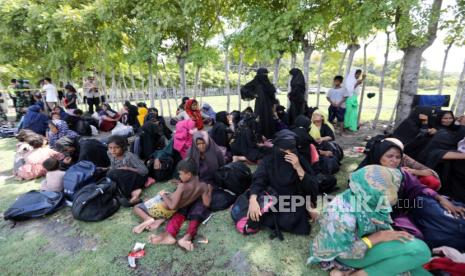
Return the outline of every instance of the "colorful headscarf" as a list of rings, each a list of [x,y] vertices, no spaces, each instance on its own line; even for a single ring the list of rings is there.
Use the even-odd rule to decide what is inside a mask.
[[[315,110],[312,115],[311,122],[312,122],[310,128],[310,135],[313,139],[317,139],[321,138],[320,128],[317,127],[313,122],[315,116],[321,116],[322,118],[322,127],[324,123],[324,125],[327,125],[334,133],[334,126],[330,123],[328,123],[326,119],[326,115],[321,112],[322,111],[316,110]]]
[[[192,120],[182,120],[184,121],[179,121],[176,125],[176,131],[174,135],[174,141],[173,148],[179,152],[183,160],[187,155],[188,151],[191,148],[192,144],[192,131],[195,127],[195,122]]]
[[[137,118],[141,127],[142,126],[144,125],[144,120],[146,116],[148,113],[148,109],[145,107],[138,107],[138,114]]]
[[[392,220],[389,214],[392,210],[391,206],[397,202],[397,193],[402,181],[402,172],[398,169],[393,169],[377,165],[370,165],[356,171],[350,175],[350,180],[349,189],[338,195],[330,202],[320,218],[320,231],[314,239],[310,247],[310,254],[309,263],[314,263],[333,260],[339,256],[347,256],[351,254],[353,244],[365,236],[383,230],[391,229]]]
[[[53,133],[49,130],[49,144],[51,148],[54,148],[56,143],[59,139],[63,137],[74,138],[80,136],[75,131],[69,130],[68,126],[66,122],[61,120],[53,120],[49,122],[49,123],[56,127],[59,131],[57,133]]]
[[[189,116],[195,123],[198,130],[202,130],[204,126],[201,112],[198,110],[193,110],[192,107],[193,104],[196,103],[198,104],[196,100],[195,99],[191,99],[186,102],[185,109],[186,112]]]
[[[205,114],[212,119],[214,119],[216,115],[216,113],[213,109],[208,103],[204,103],[202,106],[202,110],[204,114]]]

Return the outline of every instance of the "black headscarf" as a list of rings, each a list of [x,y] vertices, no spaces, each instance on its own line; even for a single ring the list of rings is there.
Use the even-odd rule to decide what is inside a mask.
[[[297,145],[296,141],[297,135],[293,132],[289,130],[285,129],[278,132],[273,140],[273,147],[270,162],[267,163],[270,177],[270,181],[277,183],[283,186],[294,185],[298,179],[298,175],[292,165],[284,159],[286,154],[282,150],[290,150],[299,156],[297,150]]]
[[[229,125],[228,117],[228,113],[226,111],[222,111],[217,113],[216,113],[215,117],[215,121],[217,122],[221,122],[227,126]]]
[[[225,147],[228,149],[230,148],[229,143],[229,138],[228,134],[233,132],[229,129],[228,114],[225,110],[220,112],[216,113],[214,126],[211,129],[209,133],[211,137],[215,142],[216,144],[220,146]]]
[[[297,68],[292,68],[289,72],[292,77],[290,84],[291,86],[291,91],[289,95],[289,97],[291,101],[301,103],[305,101],[305,89],[306,85],[304,76],[301,70]]]
[[[399,139],[406,147],[410,143],[416,138],[419,133],[422,126],[418,116],[421,114],[427,115],[428,119],[428,128],[434,127],[435,121],[435,117],[434,110],[430,107],[416,106],[411,112],[407,118],[395,129],[393,133],[393,137]]]
[[[455,125],[455,117],[453,112],[451,111],[440,111],[437,116],[436,125],[434,126],[438,129],[446,129],[452,131],[457,131],[459,128],[459,126]],[[450,126],[446,126],[442,125],[442,119],[446,114],[450,114],[454,119],[451,125]]]
[[[124,104],[128,109],[127,124],[131,126],[138,126],[139,124],[137,118],[138,114],[139,116],[138,109],[135,105],[133,105],[128,101],[127,100]]]
[[[310,136],[309,132],[311,123],[311,121],[307,116],[301,115],[295,119],[294,126],[290,129],[297,135],[296,140],[296,146],[299,153],[311,164],[311,157],[310,144],[314,143],[314,139]]]
[[[361,162],[357,169],[357,170],[364,167],[368,165],[380,165],[380,161],[383,155],[392,148],[395,148],[399,150],[401,154],[401,159],[403,154],[403,149],[396,144],[388,140],[381,140],[379,141],[375,141],[371,148],[367,148],[366,151],[366,155],[365,159]]]

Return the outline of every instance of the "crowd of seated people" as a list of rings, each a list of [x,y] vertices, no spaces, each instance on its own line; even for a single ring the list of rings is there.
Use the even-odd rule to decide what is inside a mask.
[[[194,250],[193,240],[202,221],[210,215],[210,205],[219,199],[213,195],[218,185],[217,172],[231,163],[240,163],[257,166],[245,195],[246,225],[273,230],[274,236],[283,239],[282,231],[298,235],[309,235],[313,225],[318,224],[316,237],[309,239],[310,251],[309,263],[315,263],[337,275],[386,275],[395,275],[406,272],[421,275],[426,273],[422,265],[430,261],[432,246],[447,246],[465,250],[457,240],[464,239],[463,232],[449,232],[440,227],[445,223],[442,217],[431,217],[426,221],[417,219],[429,208],[418,208],[417,201],[427,198],[430,208],[442,208],[456,220],[446,222],[459,227],[465,223],[465,153],[460,146],[464,144],[465,128],[451,111],[432,112],[427,108],[418,108],[390,135],[377,136],[367,143],[364,159],[350,176],[348,185],[339,185],[343,190],[318,212],[317,195],[336,192],[337,186],[336,175],[344,155],[331,122],[327,121],[324,112],[304,106],[295,94],[290,95],[294,101],[290,115],[275,99],[270,108],[273,117],[266,119],[274,125],[270,128],[263,127],[263,118],[250,107],[241,112],[214,111],[210,105],[204,103],[201,108],[196,99],[183,99],[175,120],[170,121],[175,125],[173,132],[155,107],[147,107],[144,102],[133,106],[128,100],[120,113],[115,111],[105,102],[96,116],[97,122],[88,121],[83,112],[73,105],[73,90],[69,89],[68,105],[72,110],[63,118],[59,107],[47,116],[39,104],[32,105],[24,117],[15,160],[15,173],[17,178],[27,180],[46,176],[40,188],[53,191],[63,190],[63,172],[79,161],[92,161],[99,169],[100,173],[115,182],[142,222],[133,228],[134,234],[157,229],[167,220],[165,231],[158,235],[151,235],[150,240],[154,245],[176,243],[188,251]],[[93,126],[103,132],[111,131],[118,123],[133,128],[133,137],[114,135],[102,139],[86,138],[88,131],[82,124]],[[171,179],[177,186],[173,191],[163,191],[145,202],[141,200],[147,187]],[[274,204],[301,198],[309,199],[295,208],[270,210],[264,207],[263,198],[274,198]],[[442,241],[430,240],[428,222],[437,226],[437,235],[447,238]],[[190,220],[186,235],[176,240],[184,220]],[[354,209],[353,200],[363,200],[362,209]],[[269,81],[262,71],[259,79],[261,84]],[[299,74],[291,70],[293,76],[300,79]],[[296,89],[303,85],[295,80]]]

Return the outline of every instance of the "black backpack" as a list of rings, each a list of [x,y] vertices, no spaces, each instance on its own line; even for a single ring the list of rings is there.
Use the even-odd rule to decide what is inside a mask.
[[[55,212],[63,205],[64,201],[64,196],[62,192],[40,191],[32,190],[18,197],[16,201],[4,212],[4,219],[7,220],[18,221],[25,220],[31,218],[35,218],[44,216]]]
[[[119,208],[120,204],[116,197],[117,191],[116,183],[112,182],[109,178],[104,178],[97,184],[90,184],[84,187],[76,193],[72,208],[72,214],[75,219],[83,221],[94,222],[103,220],[113,215]]]
[[[89,184],[94,183],[94,175],[96,170],[96,166],[92,162],[88,161],[81,161],[71,166],[65,173],[63,179],[64,191],[66,198],[70,200],[74,200],[75,194],[83,187]]]
[[[173,158],[167,156],[167,157],[160,158],[159,160],[161,164],[161,168],[157,170],[153,169],[154,159],[150,159],[147,163],[147,167],[149,168],[149,175],[153,177],[157,182],[160,182],[168,180],[172,177],[175,170],[175,166]]]
[[[210,208],[213,211],[217,211],[224,210],[231,206],[236,200],[238,196],[246,191],[250,187],[252,180],[252,174],[250,168],[241,162],[232,162],[218,169],[215,173],[215,187],[212,193],[212,198]]]
[[[230,207],[236,201],[237,197],[238,196],[226,190],[224,190],[220,188],[215,187],[212,193],[211,197],[210,210],[214,212],[224,210]]]
[[[250,187],[252,180],[252,172],[248,166],[241,162],[232,162],[218,169],[215,173],[215,186],[228,191],[237,196],[243,193]]]

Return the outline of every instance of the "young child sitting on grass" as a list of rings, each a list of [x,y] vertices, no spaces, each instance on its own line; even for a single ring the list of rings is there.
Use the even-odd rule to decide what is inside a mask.
[[[178,165],[178,169],[180,181],[175,192],[170,194],[163,191],[159,192],[163,201],[162,206],[168,210],[177,210],[171,218],[166,227],[165,232],[158,235],[150,235],[150,242],[154,244],[175,244],[177,235],[185,220],[190,220],[187,232],[177,243],[179,246],[188,251],[192,251],[194,248],[192,241],[196,235],[199,224],[211,214],[209,208],[211,199],[212,186],[203,182],[199,181],[196,165],[191,159],[181,161]],[[149,227],[158,227],[163,221],[155,220],[151,221],[149,217],[140,209],[136,207],[134,211],[145,220]]]
[[[66,171],[63,171],[59,170],[59,164],[60,164],[58,160],[54,158],[48,158],[43,162],[42,166],[47,170],[46,177],[41,183],[41,190],[58,192],[62,192],[63,190],[63,179],[65,172]]]

